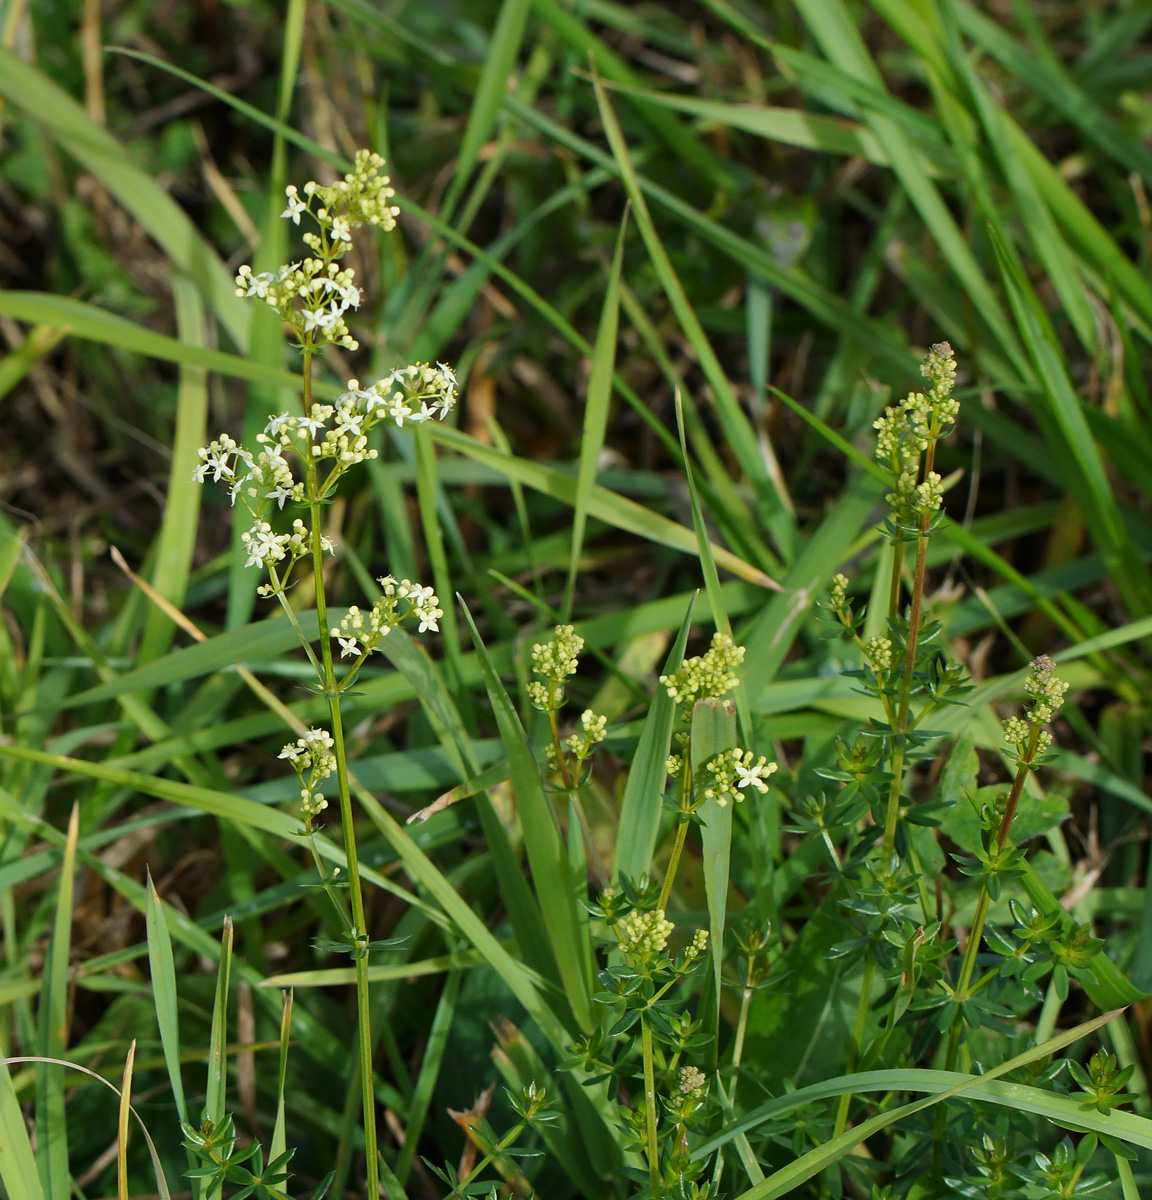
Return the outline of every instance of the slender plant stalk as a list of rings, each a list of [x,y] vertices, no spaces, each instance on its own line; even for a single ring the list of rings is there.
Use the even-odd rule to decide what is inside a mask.
[[[594,841],[593,834],[577,788],[570,773],[559,736],[559,729],[555,710],[549,708],[548,715],[553,746],[563,783],[575,809],[585,843],[594,866],[601,888],[609,884],[609,876]]]
[[[649,1169],[650,1193],[652,1200],[657,1200],[660,1189],[659,1156],[657,1140],[657,1100],[655,1084],[653,1039],[650,1024],[642,1013],[641,1020],[643,1064],[644,1073],[647,1146],[647,1153]]]
[[[347,863],[352,921],[351,935],[357,950],[356,967],[359,1061],[361,1076],[368,1195],[374,1200],[379,1194],[377,1133],[373,1077],[368,956],[365,948],[368,940],[354,822],[348,778],[348,769],[340,706],[341,689],[335,676],[328,626],[323,570],[324,566],[321,527],[321,507],[318,496],[318,483],[315,463],[307,462],[305,466],[310,519],[315,598],[323,669],[323,690],[328,700],[334,747],[343,839]],[[307,413],[312,413],[311,353],[305,349],[303,356],[304,406]]]
[[[958,1000],[967,999],[983,929],[991,899],[986,883],[982,886],[954,994]],[[997,838],[998,850],[1004,849],[1028,772],[1028,766],[1036,752],[1040,734],[1040,726],[1035,726],[1032,731],[1022,762],[1019,766],[1008,797]],[[946,1070],[953,1069],[959,1045],[959,1032],[962,1024],[957,1020],[954,1024],[950,1039]]]
[[[657,907],[666,912],[672,886],[686,839],[688,820],[681,815],[677,828],[676,836]],[[686,747],[681,770],[680,806],[681,814],[689,812],[691,804],[690,751]]]

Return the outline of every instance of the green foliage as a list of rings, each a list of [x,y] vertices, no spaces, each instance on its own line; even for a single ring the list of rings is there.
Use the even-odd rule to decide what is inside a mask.
[[[2,401],[11,422],[0,456],[0,1191],[11,1198],[188,1190],[205,1197],[385,1194],[718,1197],[1139,1196],[1152,1167],[1143,1010],[1152,964],[1147,874],[1152,407],[1142,365],[1152,334],[1147,227],[1147,18],[1140,5],[1091,3],[1059,11],[1019,0],[992,19],[966,0],[799,0],[768,5],[458,0],[439,5],[28,5],[8,0],[0,24]],[[127,1136],[134,1091],[155,1141]],[[106,545],[135,567],[128,588],[105,562]]]

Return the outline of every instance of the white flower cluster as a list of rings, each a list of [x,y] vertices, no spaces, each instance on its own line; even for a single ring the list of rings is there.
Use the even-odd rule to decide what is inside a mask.
[[[575,673],[578,667],[578,656],[584,645],[584,639],[576,633],[572,625],[559,625],[554,629],[555,641],[535,645],[532,650],[533,672],[543,678],[544,682],[532,681],[528,684],[528,695],[533,704],[542,711],[556,711],[564,704],[563,682]]]
[[[432,416],[443,418],[456,402],[456,379],[449,366],[420,364],[394,372],[369,389],[360,389],[358,381],[349,380],[349,389],[332,404],[313,403],[308,416],[281,413],[271,418],[256,439],[259,448],[255,456],[225,433],[198,451],[200,461],[192,477],[199,483],[210,478],[227,482],[233,505],[239,496],[255,521],[242,537],[247,553],[246,565],[271,569],[287,559],[287,569],[311,552],[311,531],[297,518],[289,533],[277,533],[267,518],[273,505],[282,510],[286,502],[301,504],[309,500],[305,483],[295,477],[288,453],[307,470],[326,462],[332,464],[326,475],[315,478],[316,498],[326,497],[346,470],[378,455],[368,444],[370,430],[383,419],[423,421]],[[285,573],[282,569],[278,583],[260,588],[261,595],[273,595],[284,586]],[[394,398],[420,394],[415,411]],[[434,596],[430,605],[420,601],[416,611],[430,614],[435,607]],[[331,540],[322,536],[321,549],[335,553]],[[400,375],[413,385],[397,388],[395,381]],[[439,609],[420,630],[434,627]]]
[[[346,323],[346,313],[360,305],[361,294],[351,269],[340,269],[339,261],[351,246],[351,231],[366,222],[388,231],[394,228],[399,209],[389,201],[396,195],[387,176],[380,173],[385,159],[364,149],[356,154],[354,169],[332,186],[323,186],[312,180],[303,187],[304,199],[293,184],[286,188],[287,205],[281,216],[299,227],[303,215],[315,222],[317,230],[303,233],[303,240],[312,252],[310,257],[280,267],[276,272],[253,273],[250,266],[241,266],[236,277],[236,295],[263,300],[290,326],[301,349],[310,350],[334,343],[353,350],[359,348]]]
[[[389,202],[396,195],[388,176],[381,173],[386,163],[383,157],[367,150],[359,150],[355,156],[353,170],[331,186],[324,186],[312,181],[304,186],[305,200],[301,202],[296,187],[287,187],[288,206],[281,216],[299,225],[302,213],[314,215],[318,222],[330,222],[333,226],[331,234],[335,240],[347,241],[348,230],[367,223],[388,231],[394,228],[400,209]],[[313,202],[319,206],[314,214],[310,209]]]
[[[284,265],[274,272],[253,273],[250,266],[241,266],[236,277],[236,294],[241,297],[261,299],[292,327],[301,345],[311,348],[328,344],[338,344],[349,350],[356,350],[360,344],[351,334],[345,320],[348,311],[359,306],[362,294],[353,281],[355,272],[319,258],[311,257]]]
[[[285,746],[278,757],[291,763],[301,784],[301,809],[307,830],[311,830],[313,820],[327,807],[327,802],[321,793],[314,790],[320,781],[329,777],[335,772],[337,765],[336,757],[332,752],[334,740],[326,730],[312,728],[294,742]]]
[[[672,699],[678,703],[691,704],[697,699],[718,698],[738,685],[739,680],[734,669],[744,661],[745,648],[735,644],[732,638],[717,631],[707,652],[703,655],[686,660],[674,674],[660,676],[660,683],[664,685]]]
[[[565,740],[565,746],[580,763],[590,757],[593,747],[606,739],[607,718],[596,714],[589,708],[583,712],[580,719],[583,732],[579,734],[573,734]]]
[[[424,362],[396,369],[383,379],[363,390],[357,380],[348,380],[348,392],[341,396],[340,400],[352,400],[363,405],[365,413],[378,412],[393,419],[401,427],[405,420],[420,423],[435,418],[441,419],[455,406],[458,382],[451,368],[442,362],[433,366]]]
[[[743,791],[751,787],[762,793],[767,793],[769,789],[766,781],[778,768],[778,764],[767,760],[763,755],[758,758],[750,751],[737,748],[717,755],[705,765],[714,778],[711,785],[704,790],[705,799],[715,799],[719,807],[725,807],[730,799],[741,800]]]
[[[363,658],[372,652],[384,637],[404,620],[413,619],[419,621],[418,630],[422,633],[428,630],[439,631],[437,620],[444,615],[434,590],[405,579],[398,582],[392,575],[377,579],[384,591],[366,615],[358,606],[351,606],[339,626],[330,628],[330,635],[339,642],[342,657]]]

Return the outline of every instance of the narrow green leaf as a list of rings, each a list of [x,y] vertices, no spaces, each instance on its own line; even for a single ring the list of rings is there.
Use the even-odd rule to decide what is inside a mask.
[[[531,0],[503,0],[485,52],[483,69],[473,95],[467,123],[460,143],[454,177],[446,195],[442,209],[445,219],[450,219],[461,191],[478,160],[482,148],[492,132],[508,82],[520,50]]]
[[[156,544],[151,585],[177,608],[182,607],[195,548],[202,486],[193,480],[198,449],[206,443],[208,396],[206,372],[201,367],[185,364],[180,367],[175,429],[164,512]],[[180,342],[202,348],[205,340],[205,319],[200,294],[184,275],[173,274],[172,285]],[[137,657],[138,666],[160,656],[168,650],[176,627],[158,606],[150,605]]]
[[[737,1200],[772,1200],[786,1194],[830,1165],[836,1162],[869,1137],[899,1120],[993,1080],[1047,1056],[1083,1038],[1115,1017],[1117,1013],[1111,1012],[1062,1033],[1016,1056],[978,1076],[971,1076],[928,1098],[882,1112],[810,1151],[765,1179],[762,1183],[740,1194]]]
[[[592,366],[588,384],[575,495],[569,568],[561,611],[561,623],[567,623],[571,618],[574,591],[583,545],[589,505],[596,477],[608,419],[615,362],[620,296],[620,276],[627,221],[627,210],[621,221],[592,356]]]
[[[709,915],[709,949],[714,977],[714,1011],[706,1015],[712,1029],[718,1029],[720,1000],[722,992],[722,973],[732,827],[732,804],[713,798],[705,799],[699,810],[702,820],[703,868]],[[713,758],[736,747],[736,711],[733,702],[722,700],[700,700],[693,706],[691,726],[691,769],[694,789],[699,793],[711,783],[707,765]]]
[[[227,1065],[227,1031],[229,992],[233,941],[233,924],[230,916],[225,916],[221,941],[221,952],[217,970],[217,981],[210,1033],[207,1084],[204,1112],[204,1118],[216,1126],[224,1119],[226,1109]]]
[[[60,874],[52,935],[45,964],[37,1026],[37,1050],[42,1058],[63,1058],[67,1045],[68,1001],[68,965],[70,956],[74,876],[79,825],[79,806],[74,804],[69,822]],[[47,1200],[69,1200],[70,1186],[68,1139],[63,1073],[41,1062],[36,1069],[37,1164]]]
[[[281,992],[282,1002],[280,1032],[279,1065],[277,1084],[277,1110],[269,1152],[270,1159],[274,1159],[286,1152],[286,1109],[285,1105],[288,1057],[291,1037],[293,1002],[293,992],[290,988]]]
[[[566,850],[534,756],[517,715],[488,655],[467,605],[463,606],[484,677],[484,682],[505,749],[532,875],[549,939],[572,1011],[581,1029],[592,1029],[591,984],[585,969],[587,957],[582,945],[575,900],[570,886]]]
[[[740,1133],[748,1133],[770,1120],[777,1119],[802,1106],[844,1094],[911,1092],[940,1093],[968,1080],[967,1098],[1019,1110],[1060,1125],[1106,1134],[1145,1149],[1152,1149],[1152,1120],[1119,1110],[1103,1115],[1090,1105],[1053,1091],[993,1078],[989,1075],[969,1076],[956,1072],[904,1068],[861,1072],[833,1078],[789,1092],[760,1106],[694,1150],[698,1159],[703,1160]]]
[[[43,124],[57,143],[97,177],[156,241],[171,259],[194,279],[237,346],[246,346],[251,310],[235,294],[234,279],[216,253],[169,194],[131,160],[125,148],[89,117],[82,107],[49,78],[0,45],[0,94],[35,120]]]
[[[793,518],[791,501],[778,469],[770,471],[761,456],[754,430],[740,406],[734,391],[695,313],[655,228],[643,192],[640,187],[624,137],[601,83],[598,78],[594,82],[599,111],[641,234],[662,287],[711,387],[719,418],[734,455],[770,510],[772,523],[779,519],[779,528],[775,531],[778,544],[788,546]]]
[[[6,1060],[0,1059],[0,1181],[9,1197],[25,1200],[46,1200],[20,1103],[15,1091]]]
[[[617,835],[613,872],[614,881],[622,874],[634,879],[648,871],[655,851],[667,774],[666,762],[669,755],[676,705],[663,686],[659,686],[649,708],[625,786]],[[690,596],[678,636],[665,665],[664,674],[673,674],[681,666],[698,594]]]
[[[178,999],[171,941],[166,919],[149,871],[146,877],[147,902],[146,915],[146,928],[153,998],[164,1057],[179,1118],[183,1123],[188,1120],[180,1063],[179,1025],[177,1011]]]
[[[544,464],[504,454],[448,427],[427,425],[421,429],[428,429],[432,438],[537,490],[571,505],[576,501],[577,481],[570,475]],[[615,527],[692,555],[698,553],[693,531],[598,485],[592,487],[588,503],[588,514]],[[766,587],[775,587],[774,581],[762,571],[722,547],[713,545],[712,550],[716,563],[737,576]]]

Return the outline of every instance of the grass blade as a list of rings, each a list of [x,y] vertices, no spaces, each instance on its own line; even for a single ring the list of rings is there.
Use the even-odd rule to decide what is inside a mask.
[[[614,882],[622,875],[635,879],[649,870],[656,844],[667,776],[666,766],[676,712],[676,704],[661,685],[651,702],[625,787],[618,827],[613,872]],[[664,674],[674,673],[681,665],[693,617],[697,596],[693,595],[689,600],[679,634],[665,665]]]
[[[217,983],[211,1024],[204,1119],[217,1127],[224,1118],[226,1109],[227,1063],[227,1015],[233,942],[233,923],[229,916],[224,917],[220,957],[217,969]]]
[[[12,1081],[7,1061],[0,1059],[0,1179],[9,1197],[19,1197],[28,1200],[45,1200],[44,1194],[23,1114]]]
[[[195,547],[202,489],[193,479],[198,449],[205,444],[208,398],[206,371],[202,368],[187,363],[181,367],[177,395],[176,423],[163,518],[155,547],[155,560],[151,583],[158,593],[178,608],[182,606]],[[186,277],[176,274],[172,280],[180,342],[203,348],[205,337],[205,320],[200,294]],[[155,604],[149,610],[137,657],[138,665],[163,655],[170,645],[175,626]]]
[[[704,1015],[705,1027],[718,1030],[719,1022],[732,826],[732,805],[713,798],[704,801],[700,808],[702,820],[703,866],[709,917],[709,950],[714,980],[714,1009]],[[709,780],[706,764],[718,755],[736,748],[736,711],[733,702],[721,700],[700,700],[693,707],[691,727],[691,768],[694,787],[703,791]],[[712,1054],[717,1052],[717,1038],[711,1040]]]
[[[786,1194],[830,1165],[837,1162],[864,1140],[897,1121],[1038,1060],[1079,1040],[1114,1018],[1118,1012],[1110,1012],[1064,1032],[1016,1056],[978,1076],[972,1076],[928,1098],[880,1113],[810,1151],[765,1179],[762,1183],[740,1194],[737,1200],[772,1200]]]
[[[586,973],[587,953],[582,945],[574,895],[569,884],[567,852],[540,776],[539,769],[513,705],[499,679],[466,605],[464,611],[478,656],[492,708],[506,752],[532,876],[548,936],[572,1011],[581,1029],[590,1030],[594,1023],[591,1008],[591,982]]]
[[[620,226],[592,356],[592,367],[588,385],[575,496],[569,568],[562,606],[561,623],[568,623],[571,618],[574,591],[583,545],[590,499],[597,472],[608,419],[615,363],[620,297],[620,275],[628,215],[626,210]]]
[[[79,806],[74,804],[69,822],[61,868],[52,935],[45,964],[37,1027],[37,1047],[41,1058],[63,1059],[67,1044],[68,1004],[68,965],[70,956],[74,876],[79,825]],[[36,1069],[36,1089],[37,1163],[47,1200],[69,1200],[71,1190],[63,1073],[41,1062]]]
[[[188,1118],[180,1064],[180,1049],[177,1007],[178,1001],[172,946],[166,918],[149,871],[146,877],[146,928],[153,996],[160,1038],[176,1108],[181,1121],[186,1122]]]
[[[719,418],[733,452],[766,507],[778,544],[786,548],[790,545],[794,521],[792,505],[778,468],[774,463],[766,465],[758,450],[755,432],[740,406],[733,389],[696,315],[654,226],[622,133],[599,78],[594,80],[599,111],[641,234],[662,287],[711,387]]]
[[[194,279],[236,345],[246,347],[252,309],[236,297],[233,277],[209,243],[200,234],[188,216],[148,174],[133,163],[124,147],[86,114],[81,106],[47,77],[7,49],[0,47],[0,94],[45,126],[56,142],[97,177],[151,235],[171,259]]]
[[[131,1085],[137,1040],[133,1039],[129,1048],[123,1073],[119,1101],[117,1141],[117,1179],[119,1200],[128,1200],[129,1195],[127,1169],[127,1154],[128,1146]]]

